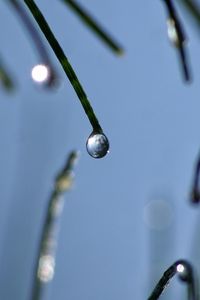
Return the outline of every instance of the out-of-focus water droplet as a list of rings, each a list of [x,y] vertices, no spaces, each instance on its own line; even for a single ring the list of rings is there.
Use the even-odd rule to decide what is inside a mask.
[[[169,19],[168,21],[167,19],[167,30],[169,39],[172,44],[177,47],[179,46],[179,40],[177,31],[174,20],[173,19]]]
[[[48,81],[50,76],[50,72],[48,66],[40,64],[37,65],[32,68],[31,75],[33,80],[38,83],[44,83]]]
[[[87,150],[89,154],[90,155],[94,158],[101,158],[105,156],[109,151],[109,142],[106,136],[102,133],[100,133],[92,132],[92,133],[89,137],[86,144]]]
[[[52,280],[53,276],[54,276],[54,272],[55,262],[54,257],[50,255],[44,255],[40,257],[38,269],[38,274],[37,274],[39,279],[43,282],[47,282],[51,280]]]

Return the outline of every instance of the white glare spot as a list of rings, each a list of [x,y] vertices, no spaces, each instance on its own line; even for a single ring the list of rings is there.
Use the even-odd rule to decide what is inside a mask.
[[[38,269],[38,277],[42,282],[46,282],[51,281],[54,275],[54,271],[55,263],[54,257],[50,255],[44,255],[40,257]]]
[[[185,271],[185,267],[181,264],[178,264],[176,268],[177,268],[177,272],[179,273],[183,273]]]
[[[33,80],[39,83],[42,83],[48,80],[49,76],[49,68],[45,65],[40,64],[35,66],[34,66],[32,70],[31,75]]]

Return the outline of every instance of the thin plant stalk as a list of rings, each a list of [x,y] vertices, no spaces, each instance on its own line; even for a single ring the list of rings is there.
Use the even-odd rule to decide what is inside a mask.
[[[199,186],[200,176],[200,157],[199,155],[195,168],[194,177],[192,185],[191,196],[191,202],[194,204],[199,204],[200,200],[200,190]]]
[[[49,77],[47,82],[48,86],[50,86],[55,83],[56,77],[57,77],[53,67],[49,56],[45,46],[39,34],[23,6],[18,0],[9,0],[10,3],[14,9],[16,13],[20,18],[22,22],[24,25],[24,27],[28,32],[33,41],[34,45],[36,46],[36,50],[38,51],[40,59],[40,62],[47,67],[48,67],[49,73]]]
[[[74,11],[84,24],[88,26],[88,28],[94,32],[110,49],[111,50],[118,55],[119,55],[123,54],[124,50],[123,49],[119,44],[119,43],[114,40],[90,14],[89,12],[78,3],[74,0],[63,0],[64,3],[69,6],[72,11]]]
[[[191,75],[189,70],[189,66],[187,57],[186,48],[182,46],[179,48],[178,55],[179,53],[180,63],[182,68],[182,72],[184,75],[184,77],[187,82],[191,81]]]
[[[188,261],[184,260],[178,260],[173,264],[166,270],[154,289],[148,300],[155,300],[159,299],[159,298],[165,289],[168,285],[170,280],[177,274],[178,274],[180,280],[187,284],[188,296],[188,300],[198,300],[198,291],[196,282],[194,277],[194,273],[193,269],[191,265]]]
[[[85,92],[78,79],[75,73],[64,52],[55,37],[44,17],[37,6],[33,0],[24,0],[24,2],[27,6],[35,19],[37,23],[47,40],[55,54],[68,78],[76,93],[88,118],[93,128],[93,131],[97,132],[102,133],[103,131],[94,112]]]
[[[42,300],[43,291],[47,283],[48,283],[52,280],[54,275],[55,261],[57,243],[58,233],[58,223],[60,219],[62,211],[64,200],[63,194],[70,190],[73,182],[73,172],[74,166],[78,156],[78,152],[71,152],[68,158],[66,165],[56,178],[54,188],[50,197],[47,207],[46,215],[44,225],[42,231],[41,237],[35,269],[34,279],[32,292],[31,296],[31,300]]]
[[[176,11],[175,7],[172,2],[171,0],[163,0],[164,5],[165,4],[168,16],[167,24],[168,26],[168,35],[170,40],[175,47],[178,51],[179,56],[182,68],[184,79],[189,82],[191,79],[191,75],[190,73],[188,60],[186,50],[186,43],[187,39],[184,31],[183,26]]]
[[[0,58],[0,81],[3,87],[8,91],[10,91],[14,89],[14,82],[6,68]]]

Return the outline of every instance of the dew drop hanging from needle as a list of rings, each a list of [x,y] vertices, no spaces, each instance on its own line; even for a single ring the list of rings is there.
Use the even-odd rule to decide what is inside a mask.
[[[90,155],[94,158],[100,158],[104,157],[108,152],[109,154],[109,142],[105,134],[93,131],[89,137],[86,144],[86,147],[89,154]]]
[[[40,10],[34,1],[35,0],[24,0],[25,5],[26,4],[48,42],[61,65],[67,77],[75,91],[80,102],[90,122],[93,129],[92,133],[89,137],[86,144],[87,150],[90,155],[94,158],[101,158],[105,156],[108,152],[109,148],[109,144],[108,140],[103,131],[96,116],[87,96],[75,72],[63,50],[54,35],[52,31]]]
[[[181,259],[174,263],[166,270],[161,278],[155,287],[148,300],[158,300],[165,289],[169,284],[171,279],[177,274],[179,279],[184,282],[187,286],[188,294],[188,300],[198,300],[198,294],[199,296],[197,283],[198,281],[192,266],[188,261]]]

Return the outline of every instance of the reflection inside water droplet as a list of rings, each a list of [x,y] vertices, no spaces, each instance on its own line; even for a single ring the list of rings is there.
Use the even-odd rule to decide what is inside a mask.
[[[191,265],[187,262],[183,260],[181,260],[177,262],[176,269],[179,275],[179,277],[182,281],[187,282],[189,282],[192,278],[192,269]]]
[[[178,273],[183,273],[185,270],[185,268],[183,264],[178,264],[176,268]]]
[[[87,150],[90,155],[94,158],[101,158],[105,156],[109,151],[109,142],[106,136],[102,133],[98,133],[92,132],[92,133],[89,137],[86,144]]]

